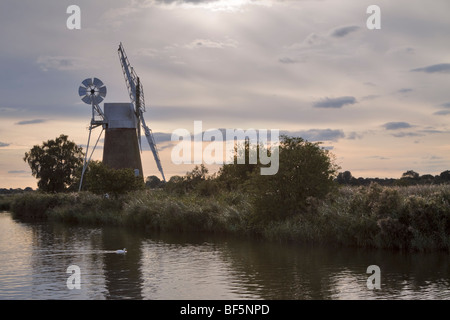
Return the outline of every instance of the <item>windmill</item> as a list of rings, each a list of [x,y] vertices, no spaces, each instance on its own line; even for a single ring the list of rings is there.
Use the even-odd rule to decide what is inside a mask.
[[[106,119],[105,115],[99,106],[105,97],[107,92],[106,86],[104,85],[102,81],[97,78],[88,78],[83,80],[81,85],[78,90],[79,95],[82,101],[86,103],[91,105],[92,110],[92,114],[91,121],[89,127],[89,133],[86,151],[83,165],[81,178],[80,180],[79,191],[81,190],[84,174],[94,151],[102,134],[106,124]],[[102,126],[102,130],[99,135],[91,153],[88,159],[89,146],[91,137],[92,130],[98,126]]]
[[[147,126],[143,116],[145,109],[145,105],[143,88],[139,78],[130,63],[125,53],[122,43],[119,44],[118,52],[126,84],[129,94],[131,102],[134,107],[134,111],[137,122],[137,131],[139,147],[142,153],[141,134],[141,125],[144,130],[145,135],[155,160],[157,167],[161,174],[164,181],[166,181],[159,156],[157,148],[151,129]]]

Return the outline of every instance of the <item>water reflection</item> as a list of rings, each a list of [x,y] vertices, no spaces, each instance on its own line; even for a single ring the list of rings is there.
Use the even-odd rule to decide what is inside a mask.
[[[450,266],[447,254],[408,254],[375,250],[365,250],[350,248],[331,248],[278,244],[224,236],[173,234],[142,234],[118,228],[89,228],[46,223],[29,223],[12,220],[8,214],[2,213],[0,217],[0,299],[450,299]],[[69,265],[78,265],[81,270],[81,290],[69,290],[66,285],[67,276],[66,270]],[[381,268],[381,290],[368,290],[366,268],[374,264]],[[112,251],[124,247],[129,251],[126,255],[117,255]]]

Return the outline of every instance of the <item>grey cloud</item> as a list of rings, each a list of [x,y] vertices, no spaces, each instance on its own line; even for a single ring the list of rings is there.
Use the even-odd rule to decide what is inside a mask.
[[[35,119],[31,120],[26,120],[17,122],[16,125],[23,125],[34,124],[43,123],[47,121],[48,120],[42,119]]]
[[[450,114],[450,110],[441,110],[436,112],[432,113],[435,115],[446,115]]]
[[[350,140],[360,139],[364,136],[362,134],[355,132],[350,132],[350,133],[346,135],[346,138]]]
[[[443,131],[434,129],[430,128],[432,129],[428,129],[420,130],[416,132],[404,132],[402,131],[391,134],[392,136],[401,138],[403,137],[407,137],[424,136],[428,134],[437,134],[446,133]],[[396,129],[401,128],[402,128],[401,126],[400,124]],[[409,128],[405,125],[403,128]]]
[[[285,135],[299,137],[309,141],[337,141],[340,139],[345,137],[344,131],[337,129],[309,129],[311,130],[291,131],[279,131],[280,135]],[[166,143],[172,141],[172,133],[155,132],[153,135],[158,146],[158,149],[163,150],[171,145]],[[234,136],[227,136],[227,129],[223,128],[217,128],[222,134],[223,141],[226,141],[228,139],[234,139]],[[143,135],[142,139],[143,143],[143,150],[149,150],[149,148],[145,141],[147,141]],[[268,138],[270,141],[270,130],[268,133]],[[192,133],[191,134],[191,139],[195,139]],[[259,131],[255,130],[258,135]],[[232,130],[236,130],[234,127]],[[203,136],[204,132],[203,130],[202,135]],[[162,147],[161,144],[164,144]],[[202,137],[198,138],[202,139]]]
[[[441,104],[438,107],[446,108],[444,110],[440,110],[436,112],[432,113],[435,115],[446,115],[450,114],[450,102],[445,103]]]
[[[357,26],[345,26],[347,27],[342,27],[334,29],[332,33],[331,32],[331,36],[336,38],[340,38],[344,37],[353,32],[357,31],[360,28]]]
[[[424,129],[426,130],[421,130],[420,132],[432,134],[440,133],[444,133],[444,131],[433,129]]]
[[[363,97],[360,99],[364,101],[368,100],[372,100],[376,99],[380,97],[380,95],[368,95]]]
[[[387,130],[394,130],[401,129],[410,128],[412,127],[411,124],[410,124],[406,122],[389,122],[387,123],[386,123],[382,126]]]
[[[155,132],[154,131],[153,136],[154,138],[156,143],[162,143],[164,142],[171,141],[171,133]],[[142,138],[142,141],[147,141],[144,139],[146,139],[144,135]]]
[[[184,46],[187,48],[191,49],[206,48],[210,48],[221,49],[229,47],[230,48],[236,48],[237,46],[237,42],[231,39],[227,39],[224,41],[218,41],[207,39],[197,39],[186,45]]]
[[[376,156],[370,156],[365,158],[373,159],[384,160],[389,160],[389,158],[382,156],[374,155]]]
[[[397,91],[400,93],[406,93],[411,92],[414,90],[410,88],[403,88]]]
[[[23,174],[27,173],[27,174],[31,172],[24,170],[11,170],[7,172],[9,173],[7,174]]]
[[[288,64],[292,64],[297,63],[297,61],[288,57],[283,57],[278,60],[281,63]]]
[[[311,141],[337,141],[340,139],[345,137],[344,131],[337,129],[309,129],[311,130],[295,131],[284,131],[279,133],[288,135],[300,137],[306,140]]]
[[[402,137],[409,137],[422,136],[424,135],[419,133],[413,132],[400,132],[392,134],[392,136],[401,138]]]
[[[332,98],[326,98],[322,101],[320,101],[313,103],[313,107],[318,108],[340,108],[344,106],[345,105],[351,105],[356,103],[357,102],[355,97],[349,96],[342,96],[344,97]]]
[[[410,71],[415,72],[436,73],[450,73],[450,63],[440,63],[442,64],[437,64],[424,67],[420,68],[413,69]]]
[[[79,58],[75,57],[53,56],[41,56],[37,59],[37,63],[43,71],[47,71],[52,69],[61,71],[76,70],[86,67],[86,62]]]
[[[10,145],[9,143],[0,142],[0,147],[6,147]]]

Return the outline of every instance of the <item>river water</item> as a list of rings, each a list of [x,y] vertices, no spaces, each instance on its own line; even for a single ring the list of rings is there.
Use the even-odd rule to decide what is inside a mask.
[[[12,219],[9,213],[2,212],[0,216],[0,299],[73,299],[92,300],[115,299],[153,299],[158,300],[191,299],[197,300],[256,299],[284,300],[301,299],[450,299],[450,264],[449,255],[445,253],[426,253],[418,254],[349,248],[332,248],[282,244],[223,236],[187,234],[147,234],[111,227],[96,228],[64,225],[46,222],[23,222]],[[68,267],[79,266],[79,289],[69,289],[68,282],[76,283]],[[371,264],[379,267],[379,280],[366,270]],[[371,284],[380,283],[380,289],[368,289],[368,277]],[[116,254],[115,250],[125,248],[129,251],[125,254]]]

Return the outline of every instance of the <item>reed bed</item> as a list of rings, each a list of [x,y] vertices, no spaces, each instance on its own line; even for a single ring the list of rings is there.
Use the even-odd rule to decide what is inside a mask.
[[[342,186],[324,199],[311,199],[308,209],[285,219],[262,222],[254,217],[258,216],[249,196],[242,192],[232,191],[220,192],[212,196],[202,196],[195,193],[175,194],[162,190],[142,190],[111,199],[85,192],[79,193],[49,194],[34,192],[15,196],[10,205],[10,210],[16,218],[30,219],[46,219],[81,224],[114,225],[145,230],[157,230],[175,232],[202,232],[225,233],[250,236],[279,241],[395,249],[419,251],[440,250],[450,251],[450,185],[429,185],[389,187],[373,184],[369,186],[357,187]]]

